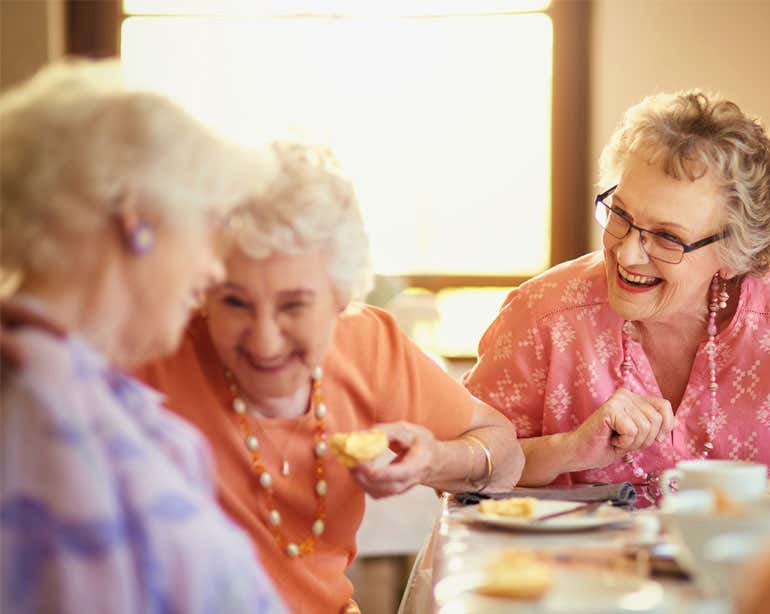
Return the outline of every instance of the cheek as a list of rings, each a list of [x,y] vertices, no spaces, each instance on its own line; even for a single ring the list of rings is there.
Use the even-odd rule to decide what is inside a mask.
[[[217,310],[212,310],[207,317],[208,327],[210,337],[219,354],[223,356],[234,354],[241,338],[244,333],[244,328],[237,318],[222,315],[217,313]]]
[[[336,317],[330,318],[327,314],[322,317],[317,317],[307,322],[303,328],[303,338],[307,346],[314,353],[314,358],[320,362],[328,350],[331,340],[336,322]]]

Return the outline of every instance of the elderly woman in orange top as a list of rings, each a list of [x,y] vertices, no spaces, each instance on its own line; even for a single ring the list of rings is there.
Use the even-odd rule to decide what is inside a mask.
[[[348,609],[353,589],[343,572],[355,555],[355,534],[363,516],[365,491],[377,498],[400,493],[419,483],[447,491],[479,490],[504,491],[514,486],[522,470],[523,456],[510,421],[475,399],[410,342],[385,311],[350,302],[366,292],[370,283],[368,243],[352,188],[323,149],[281,142],[272,147],[281,169],[266,197],[236,216],[232,250],[226,262],[226,280],[210,292],[200,316],[189,327],[182,349],[175,356],[147,367],[141,377],[166,394],[169,406],[201,428],[214,446],[219,468],[219,495],[226,510],[250,533],[273,580],[293,612],[339,612]],[[386,433],[397,459],[384,467],[365,463],[350,470],[330,456],[328,442],[332,433],[367,429],[376,425]]]
[[[770,462],[770,142],[764,128],[728,100],[694,91],[649,97],[630,110],[601,157],[601,193],[595,199],[595,218],[604,230],[603,250],[553,268],[513,291],[480,342],[478,363],[464,378],[469,391],[507,414],[517,427],[527,459],[522,484],[631,481],[653,500],[657,497],[659,473],[682,459],[706,457]]]

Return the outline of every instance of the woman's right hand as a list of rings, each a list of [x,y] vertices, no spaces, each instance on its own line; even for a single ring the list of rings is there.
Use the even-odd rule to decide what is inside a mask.
[[[649,396],[640,396],[624,388],[620,388],[603,404],[577,429],[571,433],[576,459],[585,469],[594,468],[601,468],[611,464],[629,452],[649,447],[657,440],[661,441],[674,429],[675,419],[670,402],[662,398]]]

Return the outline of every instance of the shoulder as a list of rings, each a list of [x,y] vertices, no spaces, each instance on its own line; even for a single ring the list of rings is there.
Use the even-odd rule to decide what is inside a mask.
[[[747,309],[753,312],[763,314],[770,318],[770,272],[760,276],[747,276],[742,283],[742,293]]]
[[[529,280],[510,292],[500,312],[514,311],[518,314],[526,313],[528,322],[538,322],[555,314],[584,309],[608,303],[603,255],[601,252],[593,252],[579,258],[559,264]]]
[[[334,346],[352,346],[351,348],[363,349],[358,344],[364,341],[372,342],[377,341],[395,340],[403,335],[401,330],[394,317],[383,309],[369,305],[356,303],[350,305],[344,313],[339,318],[335,332],[334,341]]]

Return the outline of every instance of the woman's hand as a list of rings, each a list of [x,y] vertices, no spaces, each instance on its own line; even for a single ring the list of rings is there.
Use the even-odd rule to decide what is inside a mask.
[[[390,464],[380,467],[375,467],[372,462],[364,462],[351,470],[352,475],[361,488],[374,498],[381,498],[398,494],[406,491],[416,484],[429,482],[432,466],[438,443],[430,430],[415,424],[401,421],[401,422],[374,425],[388,435],[391,450],[397,454]]]
[[[575,431],[571,435],[577,462],[585,468],[600,468],[611,464],[628,452],[646,448],[654,444],[656,440],[661,440],[673,430],[675,421],[671,405],[667,400],[656,397],[638,395],[624,388],[620,388],[603,404]]]

